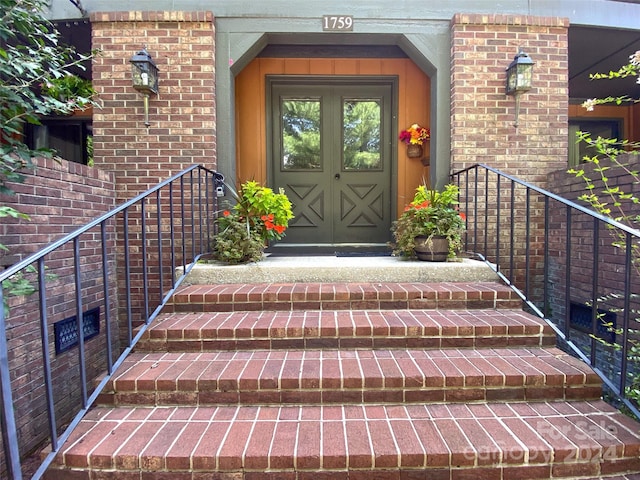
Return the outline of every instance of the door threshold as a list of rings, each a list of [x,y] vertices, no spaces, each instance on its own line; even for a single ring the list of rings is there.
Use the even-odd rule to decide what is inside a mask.
[[[387,244],[371,243],[348,244],[344,243],[336,244],[283,244],[279,243],[271,246],[266,249],[266,253],[275,256],[306,256],[310,255],[319,256],[336,256],[340,257],[355,256],[386,256],[391,255],[391,249]]]

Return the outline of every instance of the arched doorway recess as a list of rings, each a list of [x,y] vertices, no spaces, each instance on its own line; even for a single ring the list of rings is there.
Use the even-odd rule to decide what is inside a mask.
[[[348,243],[366,243],[383,244],[390,239],[389,225],[396,218],[418,184],[424,181],[430,182],[434,172],[429,157],[434,148],[429,144],[422,159],[407,158],[405,145],[397,141],[398,132],[415,122],[435,130],[431,120],[435,118],[432,106],[433,87],[431,78],[397,45],[274,45],[268,44],[242,67],[234,78],[235,146],[235,181],[254,179],[276,187],[283,186],[277,150],[280,131],[277,127],[278,117],[274,115],[274,107],[282,105],[273,96],[273,79],[287,79],[294,92],[302,84],[312,84],[319,88],[340,84],[356,88],[359,84],[364,92],[372,84],[386,84],[390,88],[388,102],[380,97],[383,113],[389,117],[380,121],[385,130],[381,135],[381,151],[389,152],[384,159],[385,167],[383,177],[373,178],[371,171],[360,173],[347,196],[344,189],[336,188],[350,175],[343,166],[328,166],[324,173],[333,180],[329,196],[333,199],[321,208],[301,198],[292,199],[295,205],[305,204],[311,210],[297,212],[300,225],[306,225],[309,232],[311,215],[319,221],[318,211],[324,214],[327,207],[329,217],[340,220],[351,214],[351,226],[359,227],[347,233],[344,222],[335,221],[329,225],[321,222],[317,232],[325,232],[322,238],[313,233],[288,235],[291,242]],[[373,187],[387,178],[390,186],[383,194],[373,193]],[[334,110],[338,116],[327,123],[341,123],[339,116],[344,114],[344,105]],[[350,101],[357,100],[358,95],[337,93],[340,98]],[[333,142],[344,133],[334,129]],[[306,186],[296,193],[288,192],[291,197],[308,190]],[[280,86],[279,93],[287,95],[287,86]],[[375,224],[374,233],[366,234],[366,229]],[[363,209],[357,213],[357,202],[363,203]],[[299,93],[298,98],[309,98],[307,94]],[[378,97],[372,93],[370,100]]]

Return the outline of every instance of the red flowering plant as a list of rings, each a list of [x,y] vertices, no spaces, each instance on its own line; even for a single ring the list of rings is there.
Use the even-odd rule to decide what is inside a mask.
[[[411,125],[410,127],[400,132],[399,139],[406,144],[410,144],[423,145],[424,142],[430,139],[430,129],[423,127],[416,123]]]
[[[449,242],[449,257],[453,259],[462,246],[462,234],[465,229],[465,214],[458,211],[458,202],[459,188],[453,184],[448,184],[442,191],[430,190],[424,185],[417,186],[413,201],[406,206],[402,214],[394,223],[392,229],[395,241],[392,245],[394,255],[412,258],[415,257],[415,238],[421,236],[430,239],[436,236],[445,236]]]
[[[265,187],[254,181],[247,181],[241,185],[237,192],[231,190],[237,202],[231,208],[224,211],[222,217],[218,218],[219,231],[215,239],[214,250],[217,258],[227,263],[241,263],[261,260],[267,242],[280,240],[285,234],[289,220],[293,218],[292,206],[282,188],[277,194],[272,189]]]

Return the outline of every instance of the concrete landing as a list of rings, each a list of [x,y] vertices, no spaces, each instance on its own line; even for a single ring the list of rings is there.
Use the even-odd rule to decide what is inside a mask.
[[[185,284],[189,285],[229,283],[288,283],[311,282],[448,282],[497,281],[498,277],[485,263],[477,260],[465,259],[449,262],[426,262],[415,260],[407,260],[389,256],[355,257],[326,256],[268,256],[260,262],[240,265],[226,265],[212,261],[195,265],[185,280]]]

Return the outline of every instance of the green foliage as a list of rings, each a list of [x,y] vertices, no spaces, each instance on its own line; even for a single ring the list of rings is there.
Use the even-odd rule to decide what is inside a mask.
[[[578,132],[578,141],[587,144],[592,154],[582,157],[583,163],[593,165],[592,171],[595,176],[590,176],[583,167],[572,168],[567,171],[585,182],[585,192],[577,198],[586,203],[594,210],[602,215],[636,229],[640,228],[640,216],[636,213],[640,204],[640,197],[631,189],[632,185],[640,185],[640,176],[637,170],[637,157],[640,153],[640,143],[626,140],[610,139],[599,137],[594,139],[589,132]],[[615,167],[622,170],[630,179],[628,189],[612,184],[607,172]],[[609,230],[614,238],[611,244],[622,250],[626,250],[626,233],[610,226]],[[632,255],[632,264],[635,268],[636,274],[640,274],[640,239],[636,239],[631,243]]]
[[[265,246],[269,241],[276,241],[284,237],[288,223],[293,217],[292,206],[288,198],[282,189],[276,194],[272,189],[265,187],[254,181],[247,181],[241,185],[238,192],[232,191],[236,201],[235,205],[229,210],[224,211],[223,215],[219,220],[219,232],[215,239],[214,248],[216,258],[227,263],[240,263],[260,260]]]
[[[245,220],[241,220],[238,215],[234,215],[230,214],[219,219],[219,232],[215,238],[214,250],[216,258],[224,263],[235,264],[259,261],[263,257],[264,244],[259,235],[253,235],[249,223]]]
[[[41,115],[66,114],[95,103],[85,89],[82,96],[68,97],[62,101],[47,94],[46,85],[53,85],[72,75],[71,68],[84,68],[83,64],[92,57],[80,55],[71,48],[61,44],[59,34],[43,14],[48,8],[48,0],[0,0],[0,95],[0,192],[8,194],[11,190],[7,183],[23,181],[21,170],[33,167],[32,158],[39,155],[49,155],[48,151],[30,150],[23,140],[23,128],[26,123],[39,124]]]
[[[77,109],[93,105],[93,90],[89,91],[86,84],[80,90],[77,78],[71,80],[72,68],[84,68],[83,63],[90,60],[91,56],[78,55],[72,48],[61,45],[59,34],[45,16],[49,4],[48,0],[0,0],[0,193],[12,194],[11,184],[24,182],[23,169],[33,168],[32,159],[37,156],[50,156],[52,152],[30,149],[24,142],[23,132],[26,124],[39,124],[41,116],[70,113]],[[34,290],[25,274],[18,274],[3,282],[5,305],[7,296],[32,294]],[[0,217],[29,218],[9,207],[0,205]],[[67,96],[63,99],[52,97],[50,88],[65,85]],[[0,250],[7,250],[6,246],[0,244]],[[72,94],[72,87],[77,90]]]
[[[91,99],[96,93],[92,86],[91,81],[82,78],[76,75],[69,74],[62,77],[52,79],[42,85],[41,89],[41,93],[62,102],[66,102],[70,99],[79,98]]]
[[[636,229],[640,229],[640,217],[639,210],[640,198],[633,187],[640,185],[640,175],[637,168],[640,151],[640,142],[599,137],[593,138],[589,132],[578,132],[576,141],[586,143],[591,154],[582,157],[583,163],[592,165],[593,179],[584,168],[577,167],[567,171],[584,181],[585,192],[578,198],[602,215]],[[629,63],[616,71],[592,74],[591,79],[614,79],[632,76],[640,77],[640,50],[629,56]],[[630,328],[627,332],[629,345],[628,360],[640,368],[640,333],[638,329]],[[596,105],[634,103],[640,101],[627,96],[588,99],[582,105],[589,111],[593,111]],[[640,238],[634,236],[630,245],[632,265],[636,275],[640,275]],[[640,376],[632,374],[626,392],[628,398],[640,404]],[[609,230],[613,238],[611,244],[624,252],[627,248],[627,234],[611,226]],[[627,177],[626,187],[611,184],[608,172],[613,168],[620,169]],[[620,295],[608,294],[597,299],[594,303],[599,304],[610,301],[621,301]],[[607,342],[599,337],[593,337],[600,343],[617,350],[623,349],[621,345]],[[632,308],[629,313],[636,325],[640,320],[640,311]],[[612,325],[604,323],[603,317],[599,314],[599,318],[605,327],[619,335],[623,333],[621,329],[614,329]],[[615,306],[611,311],[623,314],[625,309]],[[632,294],[630,300],[637,302],[640,296]]]
[[[236,196],[237,203],[232,208],[241,219],[247,220],[253,232],[257,233],[264,242],[281,239],[288,225],[289,220],[293,218],[292,206],[282,188],[277,194],[271,188],[265,187],[254,181],[248,181],[242,184]]]
[[[395,243],[392,244],[393,254],[411,258],[415,257],[415,237],[424,236],[430,239],[436,236],[446,236],[449,242],[449,258],[455,257],[462,245],[462,234],[465,228],[464,215],[457,210],[459,190],[455,184],[447,184],[443,191],[430,190],[424,185],[417,186],[413,201],[407,206],[402,214],[394,223],[392,227]]]

